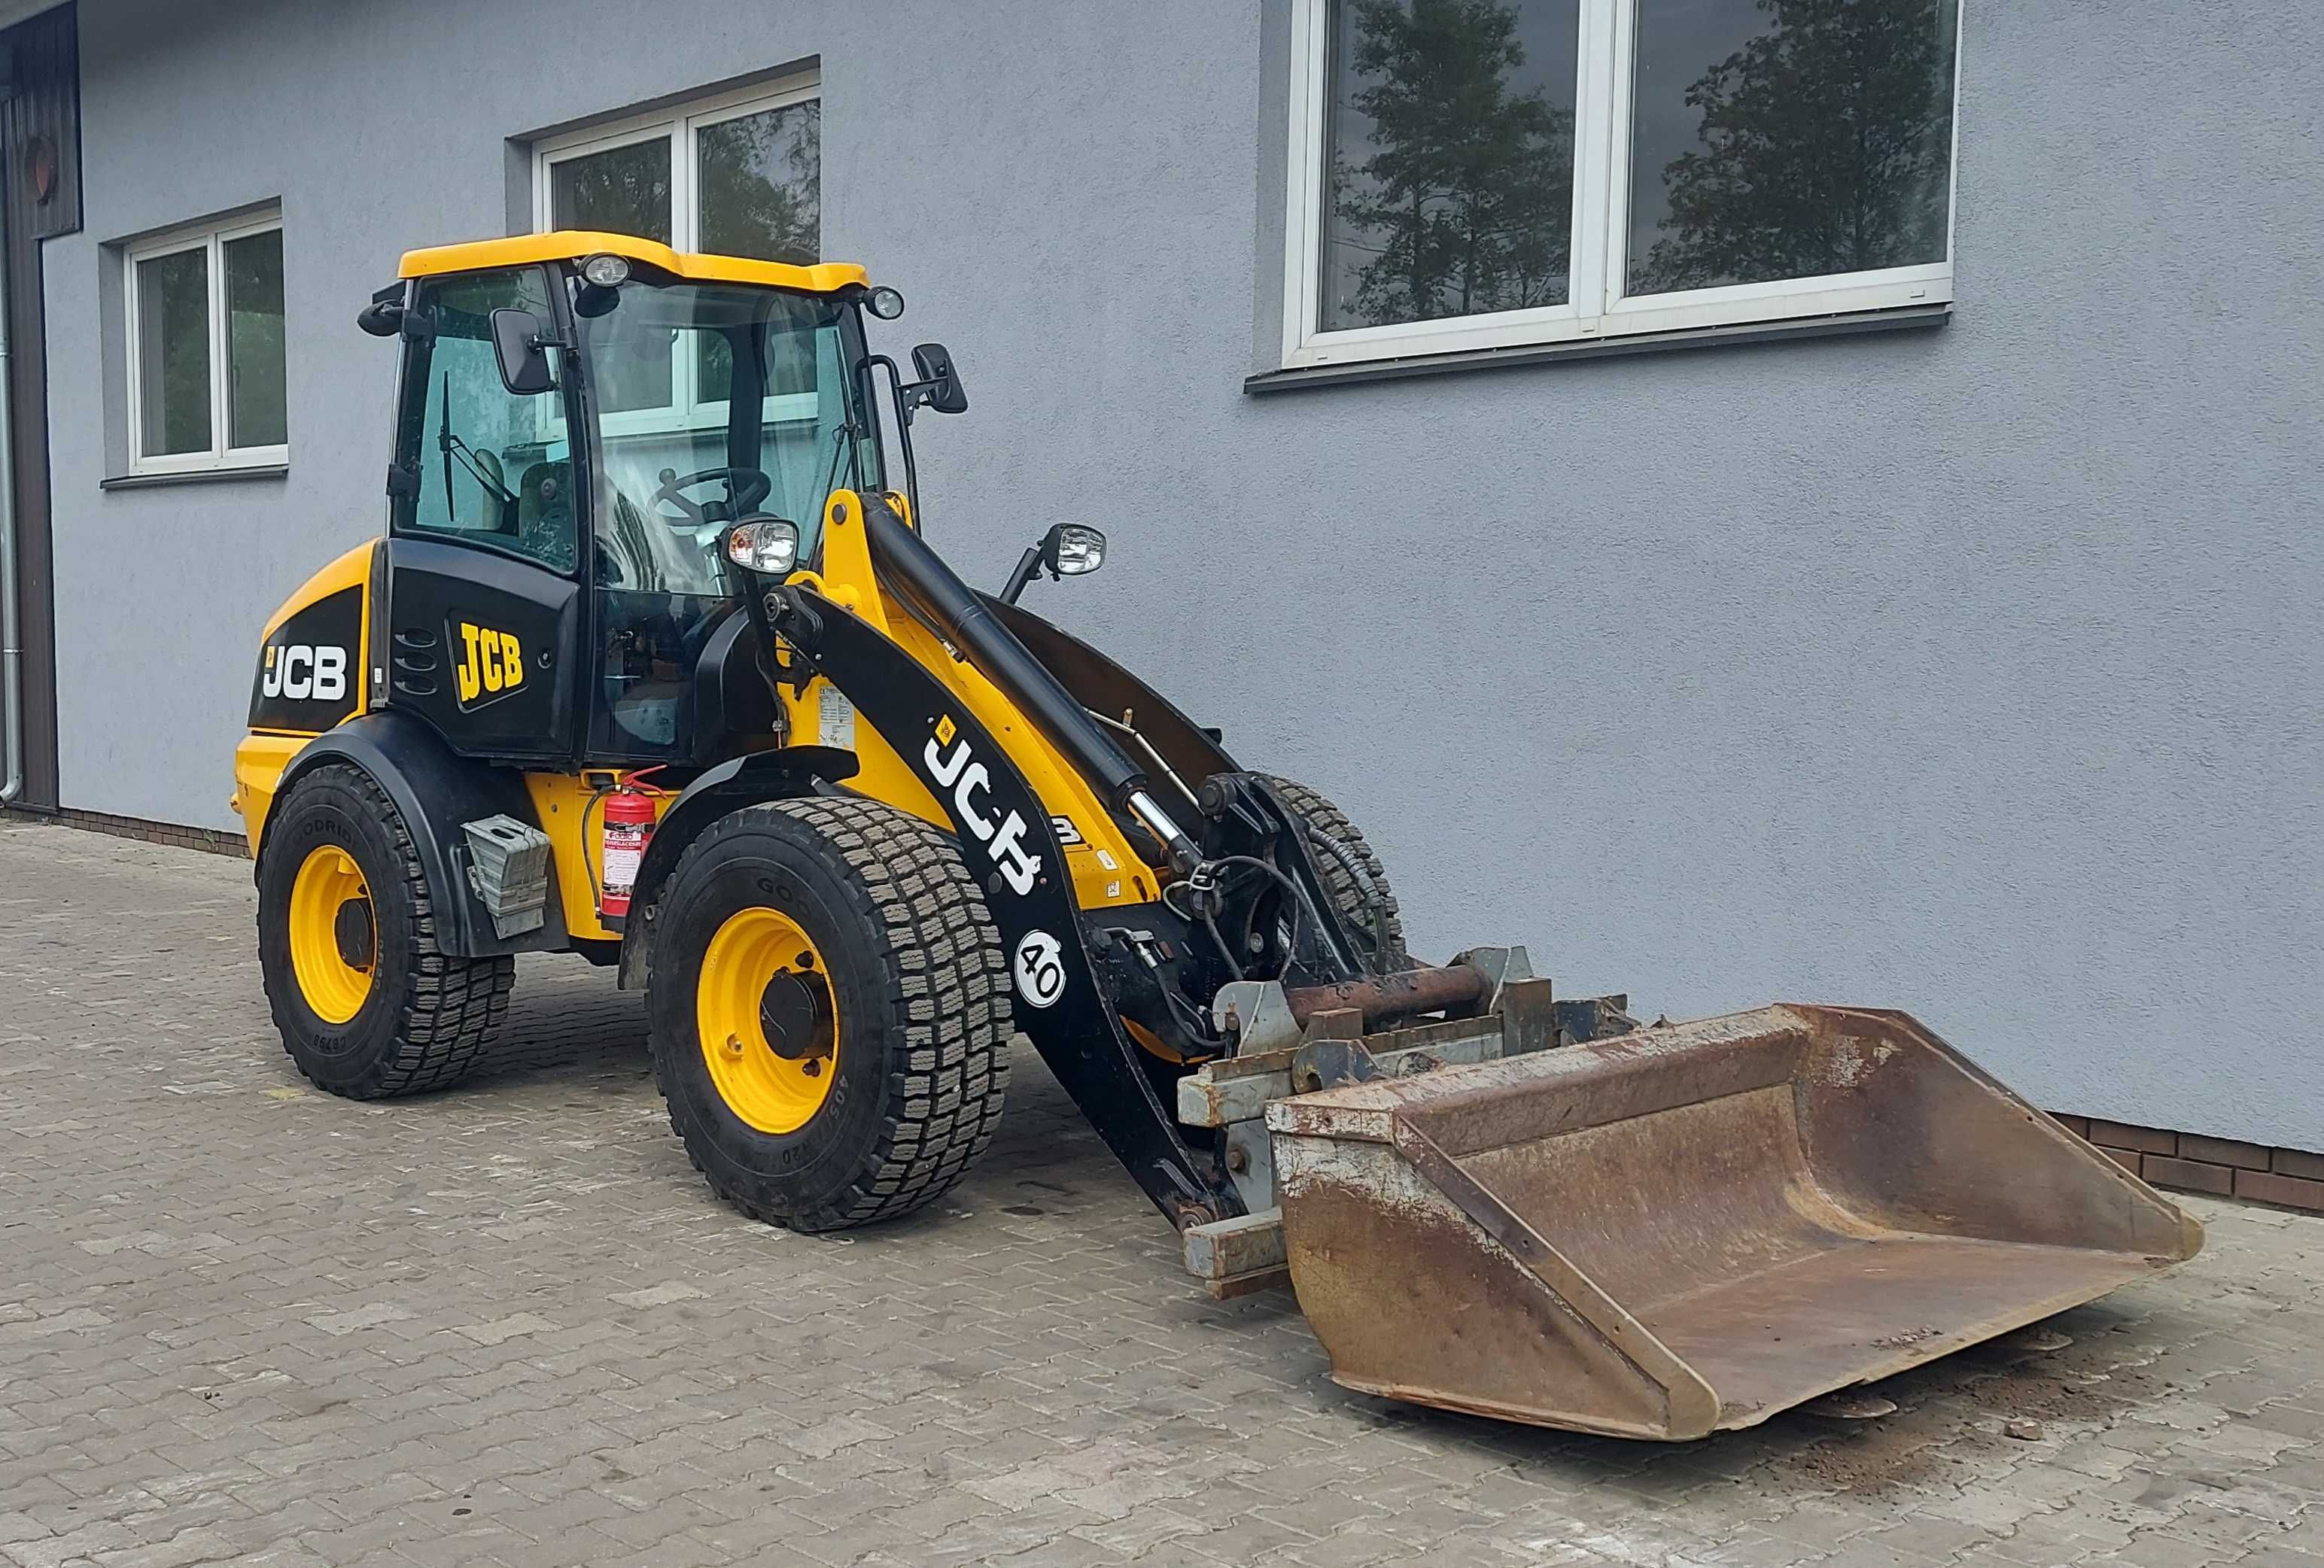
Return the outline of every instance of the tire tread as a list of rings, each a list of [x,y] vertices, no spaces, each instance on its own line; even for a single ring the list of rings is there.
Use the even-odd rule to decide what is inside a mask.
[[[351,1086],[324,1084],[290,1045],[297,1020],[293,1001],[267,985],[270,1006],[289,1053],[304,1075],[335,1093],[359,1100],[401,1097],[448,1088],[468,1075],[484,1058],[491,1041],[506,1019],[514,976],[514,960],[510,955],[472,959],[445,953],[438,944],[436,915],[426,873],[408,828],[391,799],[369,775],[353,765],[325,764],[300,778],[285,805],[292,805],[300,787],[335,785],[353,794],[389,831],[405,897],[409,899],[412,936],[409,977],[398,1007],[393,1051],[379,1062],[364,1080]]]
[[[1400,907],[1388,881],[1384,865],[1361,832],[1338,807],[1314,788],[1280,776],[1261,774],[1292,808],[1310,835],[1328,839],[1352,860],[1370,886],[1363,886],[1336,855],[1319,849],[1312,858],[1343,919],[1369,937],[1374,930],[1374,910],[1383,910],[1388,950],[1379,956],[1385,971],[1409,969],[1414,963],[1406,947]]]
[[[673,1127],[715,1193],[752,1218],[802,1231],[842,1230],[892,1218],[929,1204],[954,1185],[989,1146],[1000,1122],[1010,1075],[1006,963],[992,918],[952,837],[920,819],[875,801],[848,795],[784,799],[742,809],[705,831],[686,851],[662,886],[684,886],[691,862],[716,852],[724,837],[775,816],[806,826],[844,868],[870,930],[878,931],[890,1019],[899,1025],[900,1046],[890,1051],[885,1112],[876,1153],[839,1201],[810,1211],[788,1210],[766,1181],[728,1171],[703,1157],[678,1111],[669,1054],[676,1046],[658,1040],[654,1065]],[[656,916],[659,930],[675,929],[666,912]]]

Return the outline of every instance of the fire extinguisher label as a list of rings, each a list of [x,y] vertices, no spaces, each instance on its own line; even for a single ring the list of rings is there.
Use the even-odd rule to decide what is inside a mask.
[[[634,886],[642,858],[642,850],[641,846],[609,837],[604,847],[603,881],[608,890],[619,890],[624,891]]]
[[[826,747],[851,751],[854,749],[856,712],[853,705],[838,688],[826,683],[821,688],[818,708],[818,743]]]

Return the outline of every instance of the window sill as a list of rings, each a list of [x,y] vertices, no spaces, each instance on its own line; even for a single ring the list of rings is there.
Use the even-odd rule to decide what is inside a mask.
[[[1751,323],[1398,358],[1383,358],[1325,365],[1270,370],[1246,377],[1243,391],[1255,394],[1473,371],[1540,365],[1639,354],[1943,326],[1950,318],[1952,306],[1950,302],[1782,321]]]
[[[190,484],[246,481],[268,481],[286,479],[290,470],[288,463],[208,468],[172,472],[139,473],[102,478],[98,486],[105,491],[127,490]]]

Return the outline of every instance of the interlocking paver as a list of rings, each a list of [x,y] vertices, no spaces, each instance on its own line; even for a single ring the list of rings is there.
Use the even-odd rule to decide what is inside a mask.
[[[1796,1413],[1697,1445],[1637,1445],[1468,1420],[1342,1394],[1286,1296],[1209,1303],[1176,1270],[1172,1240],[1029,1054],[1020,1058],[1002,1138],[973,1178],[934,1210],[873,1231],[821,1241],[752,1226],[711,1201],[669,1134],[644,1057],[641,1004],[577,960],[523,960],[509,1031],[491,1075],[440,1096],[361,1107],[311,1092],[281,1055],[255,982],[247,868],[232,861],[11,821],[0,824],[0,1563],[417,1565],[827,1563],[1306,1564],[1427,1563],[1825,1564],[2324,1568],[2324,1221],[2198,1201],[2212,1245],[2187,1268],[2052,1320],[2065,1345],[2018,1336],[1890,1380],[1895,1415],[1852,1425]],[[2015,1420],[2041,1423],[2037,1442],[2001,1434]]]

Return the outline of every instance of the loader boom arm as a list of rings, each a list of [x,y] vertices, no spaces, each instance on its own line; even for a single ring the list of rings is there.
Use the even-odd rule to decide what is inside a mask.
[[[1092,964],[1084,927],[1047,810],[999,742],[954,695],[906,650],[838,604],[805,587],[776,590],[772,618],[777,632],[819,674],[839,687],[914,770],[949,816],[1010,955],[1019,1023],[1082,1112],[1157,1208],[1180,1226],[1239,1214],[1240,1203],[1215,1155],[1190,1148],[1147,1065],[1148,1055],[1130,1038]],[[969,804],[960,785],[971,768],[982,769],[983,783]],[[1013,843],[1022,856],[1012,862],[994,853],[1003,841]],[[1058,965],[1061,980],[1045,980],[1043,964]]]

